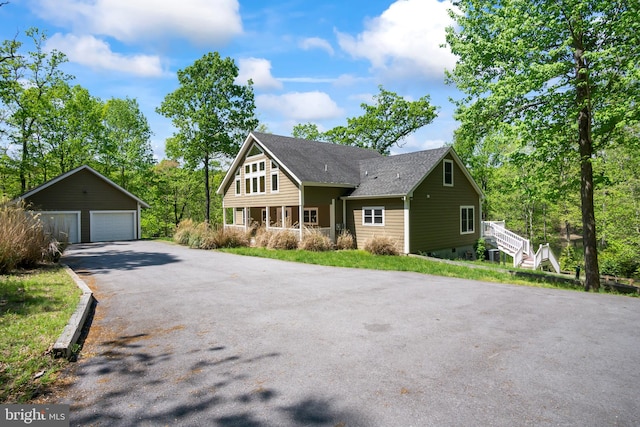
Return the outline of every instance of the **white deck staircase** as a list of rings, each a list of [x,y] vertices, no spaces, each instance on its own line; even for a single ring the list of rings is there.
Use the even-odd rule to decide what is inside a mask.
[[[513,258],[513,266],[523,268],[538,269],[545,265],[550,265],[556,273],[560,273],[560,267],[548,244],[540,245],[537,251],[534,254],[530,241],[506,229],[504,221],[482,221],[482,237],[486,239],[489,243],[493,243],[501,251],[509,255]]]

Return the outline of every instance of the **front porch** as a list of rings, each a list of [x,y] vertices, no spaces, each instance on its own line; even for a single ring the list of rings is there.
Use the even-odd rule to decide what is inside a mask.
[[[300,241],[306,232],[319,232],[328,237],[335,243],[336,234],[335,211],[331,205],[323,206],[260,206],[227,208],[223,210],[224,222],[224,227],[243,229],[246,233],[253,229],[263,228],[270,231],[290,230],[298,234]]]

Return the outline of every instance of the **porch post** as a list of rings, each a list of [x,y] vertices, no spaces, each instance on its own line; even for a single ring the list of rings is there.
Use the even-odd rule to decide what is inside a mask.
[[[335,243],[336,242],[335,229],[335,217],[336,199],[332,199],[331,203],[330,214],[330,237],[331,241]]]
[[[268,206],[265,207],[266,211],[266,223],[265,228],[268,229],[270,228],[270,207]]]
[[[224,229],[227,225],[226,215],[226,211],[224,203],[224,199],[222,203],[223,217],[223,227]]]
[[[404,253],[409,255],[410,251],[410,199],[411,199],[410,195],[406,195],[408,196],[404,196]]]
[[[300,185],[299,198],[299,240],[301,241],[303,236],[304,206],[304,185],[302,184]]]

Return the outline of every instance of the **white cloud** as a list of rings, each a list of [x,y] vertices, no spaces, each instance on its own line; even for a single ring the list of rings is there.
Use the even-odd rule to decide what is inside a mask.
[[[336,31],[340,47],[355,58],[363,58],[370,61],[373,69],[395,75],[420,75],[431,78],[443,76],[445,68],[450,69],[455,65],[455,57],[449,49],[440,47],[445,41],[445,28],[453,23],[446,10],[454,8],[450,0],[398,0],[379,16],[370,20],[365,23],[365,30],[356,36]]]
[[[48,39],[46,43],[46,49],[51,50],[55,49],[66,54],[70,62],[81,64],[94,69],[98,69],[122,72],[139,76],[150,77],[158,77],[164,74],[159,56],[149,55],[123,55],[112,51],[108,43],[93,36],[77,36],[69,34],[65,35],[58,33]]]
[[[325,92],[313,91],[311,92],[293,92],[280,95],[260,95],[256,97],[256,107],[260,110],[272,111],[283,116],[287,119],[291,119],[301,121],[308,121],[328,119],[343,116],[344,112]]]
[[[155,40],[177,36],[199,43],[218,44],[226,42],[232,37],[243,32],[238,0],[183,0],[179,1],[169,0],[36,0],[34,4],[33,11],[44,19],[64,26],[68,25],[78,32],[110,36],[122,41]]]
[[[315,49],[320,49],[324,50],[331,55],[333,55],[334,51],[330,43],[326,40],[321,38],[315,37],[306,38],[301,41],[299,45],[302,49],[306,50]]]
[[[236,84],[245,84],[249,79],[253,79],[254,87],[258,89],[281,89],[283,84],[271,75],[271,64],[269,60],[260,58],[245,58],[243,59],[239,59],[238,63],[239,73],[236,79]]]

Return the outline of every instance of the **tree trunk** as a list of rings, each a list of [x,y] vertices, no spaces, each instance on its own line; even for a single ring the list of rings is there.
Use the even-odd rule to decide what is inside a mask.
[[[210,199],[209,176],[209,156],[205,154],[204,161],[204,169],[205,191],[206,200],[205,203],[205,223],[209,224],[210,218]]]
[[[593,193],[593,175],[592,164],[593,148],[591,128],[591,115],[590,92],[588,72],[588,66],[585,60],[583,47],[579,44],[575,52],[576,66],[576,80],[577,86],[576,97],[577,104],[580,108],[578,119],[579,148],[581,172],[581,203],[585,268],[585,291],[591,290],[598,291],[600,286],[599,271],[597,253],[597,243]]]

